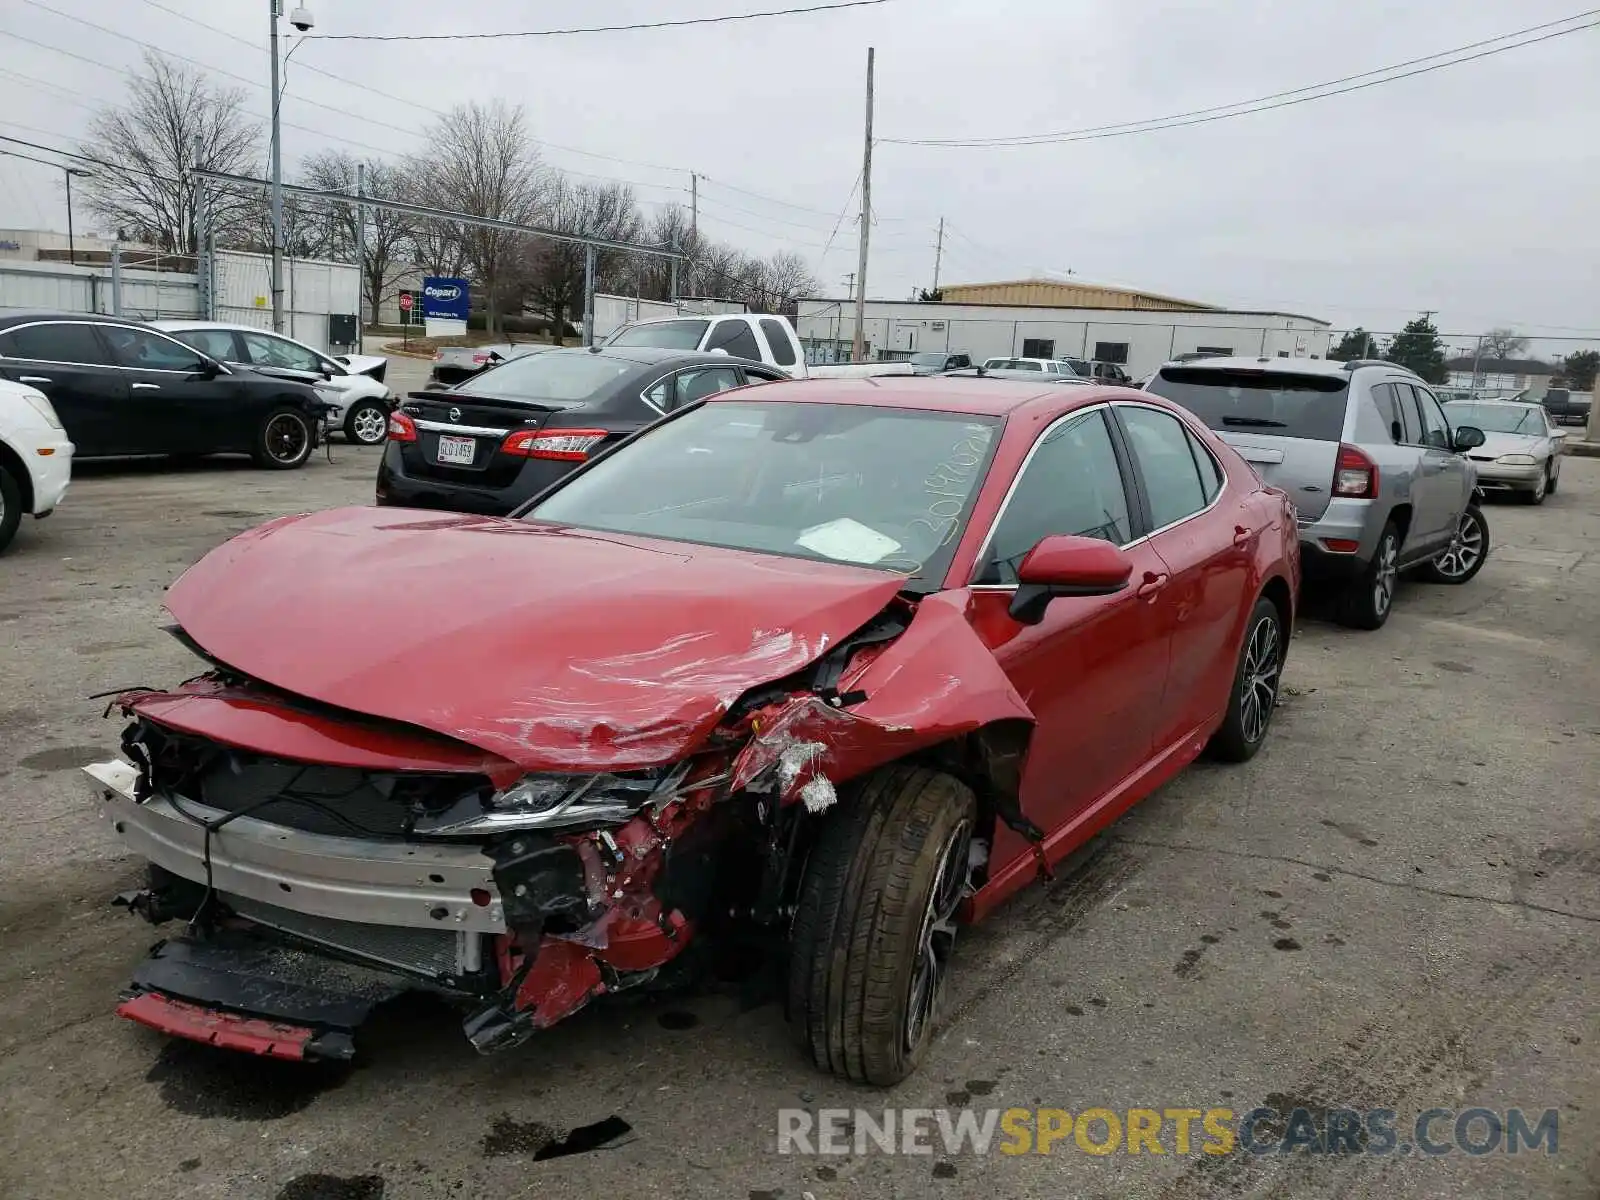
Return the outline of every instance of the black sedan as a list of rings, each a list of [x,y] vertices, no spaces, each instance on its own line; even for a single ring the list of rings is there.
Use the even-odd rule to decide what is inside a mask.
[[[138,322],[89,314],[39,313],[0,316],[0,377],[37,388],[48,396],[75,448],[74,457],[246,453],[264,468],[289,469],[304,465],[317,443],[322,416],[331,407],[312,386],[221,364],[161,331]]]
[[[591,349],[557,349],[504,362],[447,391],[414,391],[390,420],[389,438],[379,470],[376,494],[378,504],[440,509],[503,516],[569,472],[575,466],[680,406],[730,388],[787,378],[778,369],[724,355],[640,347],[607,347]]]
[[[500,344],[476,346],[443,346],[435,353],[427,389],[441,389],[455,386],[493,367],[516,358],[543,352],[554,348],[544,344]]]

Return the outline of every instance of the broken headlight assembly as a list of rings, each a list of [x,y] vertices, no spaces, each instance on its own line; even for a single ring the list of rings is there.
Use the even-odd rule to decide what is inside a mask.
[[[510,831],[591,828],[625,823],[647,805],[662,806],[676,796],[687,764],[674,767],[622,774],[529,774],[508,788],[484,798],[480,792],[465,796],[447,809],[418,819],[412,828],[415,834],[441,836],[480,836]]]

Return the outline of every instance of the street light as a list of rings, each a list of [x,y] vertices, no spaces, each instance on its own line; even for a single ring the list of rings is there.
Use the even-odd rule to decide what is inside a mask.
[[[283,13],[283,0],[268,0],[270,21],[269,47],[271,63],[270,93],[271,101],[271,197],[270,201],[272,249],[271,284],[273,327],[275,332],[282,332],[284,325],[283,302],[283,209],[280,114],[282,95],[280,75],[278,20]],[[289,14],[290,22],[302,35],[314,27],[315,20],[311,12],[303,7],[298,7]]]
[[[93,173],[89,170],[71,167],[63,167],[66,185],[66,204],[69,244],[69,263],[75,266],[75,242],[72,207],[72,180],[74,176],[81,177],[92,177]]]

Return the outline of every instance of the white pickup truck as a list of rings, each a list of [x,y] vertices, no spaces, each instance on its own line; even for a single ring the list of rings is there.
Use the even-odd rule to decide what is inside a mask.
[[[739,358],[762,362],[778,369],[796,379],[907,375],[916,373],[909,362],[878,362],[823,365],[808,365],[795,330],[788,319],[776,314],[746,314],[689,315],[654,319],[626,324],[606,339],[605,345],[663,348],[716,353],[720,351]]]

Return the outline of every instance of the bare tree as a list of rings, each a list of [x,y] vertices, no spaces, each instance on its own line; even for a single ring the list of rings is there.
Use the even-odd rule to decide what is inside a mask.
[[[622,184],[577,184],[557,174],[550,182],[542,224],[553,231],[614,241],[638,241],[643,222],[630,187]],[[551,316],[559,343],[566,323],[582,314],[586,268],[586,247],[582,244],[544,239],[530,239],[523,258],[525,283],[522,293],[534,308]],[[622,251],[603,249],[596,251],[596,280],[600,288],[631,276],[631,255]]]
[[[87,206],[121,237],[143,241],[170,252],[196,253],[195,223],[197,188],[187,172],[192,163],[221,172],[256,174],[261,130],[242,110],[243,91],[216,87],[202,71],[185,66],[147,50],[141,70],[133,76],[125,102],[99,110],[91,119],[80,152],[94,161],[86,192]],[[207,188],[210,228],[224,245],[246,237],[251,210],[260,205],[257,197]]]
[[[366,319],[376,323],[382,303],[397,293],[399,284],[409,273],[414,221],[404,213],[369,207],[366,211],[365,251],[361,267],[363,299],[369,310]],[[355,195],[357,187],[358,160],[344,151],[326,151],[307,157],[302,164],[302,178],[308,186]],[[356,250],[360,208],[338,201],[320,201],[329,232],[330,255],[353,261]],[[405,183],[402,171],[393,164],[377,158],[365,161],[364,194],[380,200],[401,199]]]
[[[1480,357],[1483,362],[1499,364],[1518,357],[1526,353],[1529,343],[1527,338],[1516,335],[1514,330],[1502,327],[1492,329],[1482,336]]]
[[[428,129],[428,150],[407,168],[414,188],[433,206],[521,224],[533,224],[539,212],[544,180],[521,107],[511,107],[497,100],[487,106],[474,103],[454,108]],[[517,254],[520,235],[487,227],[459,226],[459,255],[485,293],[488,330],[498,330],[501,280]],[[425,236],[434,236],[442,231],[431,230]]]
[[[748,260],[743,275],[746,292],[741,298],[759,311],[783,313],[792,316],[797,312],[797,302],[799,298],[818,289],[818,284],[804,258],[791,252],[777,252],[769,258]]]

